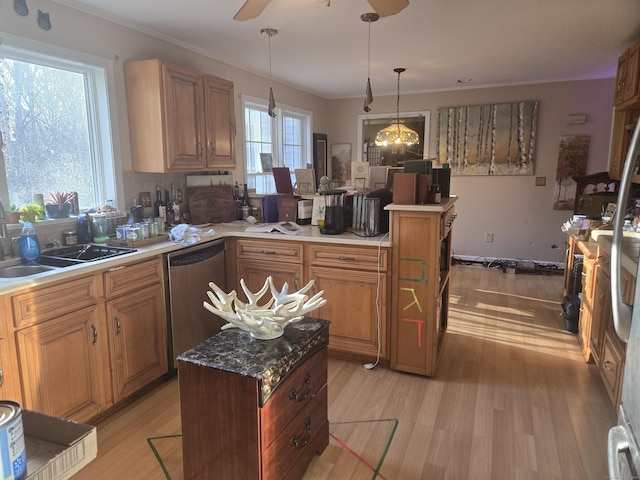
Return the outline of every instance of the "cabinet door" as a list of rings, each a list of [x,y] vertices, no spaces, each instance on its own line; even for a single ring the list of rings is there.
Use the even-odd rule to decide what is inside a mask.
[[[596,364],[600,365],[602,357],[602,347],[604,339],[604,334],[606,329],[612,320],[610,289],[610,277],[606,274],[602,268],[598,267],[593,302],[593,308],[591,320],[590,339],[589,345]]]
[[[618,58],[618,63],[616,76],[616,80],[614,92],[614,98],[613,102],[614,106],[622,104],[624,100],[625,92],[625,84],[627,72],[628,64],[628,51],[626,51]]]
[[[166,169],[179,171],[202,170],[206,168],[204,137],[205,125],[204,114],[203,75],[197,72],[171,65],[164,64],[162,69],[163,77],[166,122],[167,148]]]
[[[168,371],[163,293],[162,286],[158,285],[141,290],[135,293],[123,296],[106,304],[108,328],[113,350],[112,355],[112,370],[115,400],[118,401],[128,396],[161,376]]]
[[[285,281],[288,285],[288,293],[296,291],[304,286],[303,281],[303,268],[301,264],[261,261],[245,259],[238,259],[238,278],[243,279],[248,289],[253,292],[257,292],[263,285],[268,276],[272,277],[275,288],[281,291]],[[239,289],[239,298],[246,300],[244,293]],[[271,298],[270,293],[266,293],[262,303]]]
[[[9,344],[6,338],[0,338],[0,399],[16,401],[21,404],[23,403],[20,391],[19,384],[17,367],[12,364],[12,354],[9,350]]]
[[[89,307],[44,323],[20,330],[16,332],[19,362],[24,390],[24,407],[51,415],[83,422],[88,420],[112,404],[109,367],[108,343],[103,314],[99,308]]]
[[[610,151],[609,165],[608,174],[613,179],[620,180],[623,172],[627,154],[631,141],[633,129],[640,118],[640,110],[622,110],[616,109],[614,112]],[[640,175],[634,174],[631,181],[635,183],[640,183]]]
[[[638,84],[640,71],[639,55],[640,42],[637,42],[629,48],[627,52],[626,67],[624,86],[624,102],[632,101],[636,99],[638,95]]]
[[[235,119],[233,82],[209,76],[205,76],[204,82],[206,139],[206,164],[209,169],[235,169]]]
[[[328,301],[325,305],[311,314],[315,317],[331,321],[329,352],[370,358],[375,358],[378,351],[378,339],[387,339],[387,310],[388,274],[380,274],[378,287],[378,273],[373,272],[309,266],[309,279],[315,281],[314,291],[324,291],[323,297]],[[379,350],[381,358],[389,359],[387,343],[383,340]]]

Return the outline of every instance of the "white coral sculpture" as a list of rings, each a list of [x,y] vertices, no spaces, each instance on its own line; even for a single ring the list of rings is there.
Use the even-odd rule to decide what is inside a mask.
[[[239,281],[249,303],[245,303],[238,299],[235,289],[227,294],[213,282],[208,283],[211,290],[206,293],[211,302],[203,302],[204,308],[227,321],[221,329],[239,328],[250,333],[255,338],[264,340],[277,338],[283,335],[284,329],[288,324],[298,322],[308,313],[321,307],[326,303],[326,299],[322,298],[323,290],[310,297],[306,294],[313,286],[316,281],[312,280],[295,293],[287,294],[288,284],[284,283],[281,292],[274,287],[272,277],[268,276],[260,290],[254,293],[247,288],[243,278]],[[260,306],[260,301],[267,291],[271,292],[272,298]]]

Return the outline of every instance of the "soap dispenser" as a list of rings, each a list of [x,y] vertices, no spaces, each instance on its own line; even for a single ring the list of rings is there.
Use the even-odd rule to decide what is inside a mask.
[[[40,245],[34,228],[30,222],[26,221],[24,224],[19,241],[20,257],[23,264],[35,264],[40,254]]]

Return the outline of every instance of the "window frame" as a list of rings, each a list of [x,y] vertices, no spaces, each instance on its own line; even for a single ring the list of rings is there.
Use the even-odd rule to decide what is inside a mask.
[[[114,61],[109,59],[9,34],[3,34],[0,45],[0,58],[7,57],[21,61],[37,63],[48,67],[62,68],[84,74],[87,105],[89,112],[89,134],[93,160],[98,163],[93,168],[94,199],[98,208],[104,200],[112,200],[114,205],[120,205],[124,196],[120,144],[116,122],[117,114],[117,97],[115,88]],[[5,170],[4,153],[0,148],[0,198],[6,207],[9,203],[9,194]]]
[[[301,164],[304,166],[312,164],[312,134],[313,112],[281,103],[277,103],[275,110],[276,114],[275,118],[270,118],[271,128],[271,153],[274,167],[285,167],[285,133],[284,120],[286,116],[302,119],[301,150]],[[249,160],[248,143],[246,136],[246,118],[247,108],[253,108],[264,112],[268,112],[268,100],[243,94],[241,96],[243,125],[242,132],[242,138],[244,157],[244,171],[246,182],[250,188],[256,188],[257,194],[268,194],[275,193],[275,183],[272,178],[265,179],[265,189],[271,187],[273,191],[257,191],[257,177],[268,176],[268,172],[254,173],[249,173],[248,164]],[[289,167],[293,184],[295,181],[295,175],[294,168]]]

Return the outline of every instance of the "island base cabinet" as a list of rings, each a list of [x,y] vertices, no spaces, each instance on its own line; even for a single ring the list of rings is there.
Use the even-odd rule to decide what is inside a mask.
[[[24,393],[24,408],[41,412],[55,416],[82,422],[92,418],[112,404],[112,397],[110,393],[108,341],[104,319],[99,310],[94,307],[89,307],[47,322],[20,330],[16,333]]]
[[[218,478],[228,480],[264,480],[301,479],[314,455],[322,453],[329,443],[329,424],[327,414],[327,349],[323,348],[296,366],[275,390],[265,405],[261,405],[261,383],[254,378],[223,370],[180,360],[178,364],[181,413],[184,480],[197,480]]]

